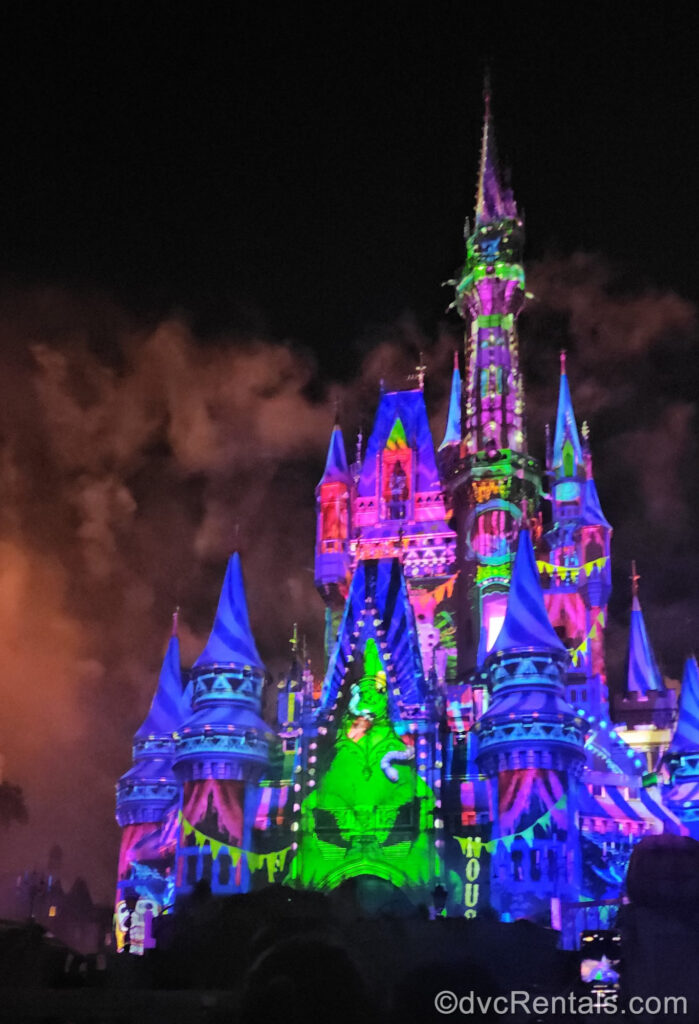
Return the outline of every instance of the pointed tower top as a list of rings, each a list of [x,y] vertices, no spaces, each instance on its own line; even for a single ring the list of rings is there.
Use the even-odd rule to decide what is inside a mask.
[[[567,650],[553,628],[546,611],[533,549],[529,533],[526,529],[521,529],[513,568],[505,619],[501,630],[492,648],[492,654],[528,650],[543,650],[565,655]]]
[[[446,428],[444,438],[439,448],[440,451],[451,444],[461,444],[461,418],[462,384],[458,362],[458,352],[454,352],[454,363]]]
[[[634,605],[634,609],[635,611],[637,606],[640,611],[640,605],[638,601],[639,588],[638,584],[641,577],[637,572],[636,562],[634,558],[631,563],[631,575],[629,578],[631,582],[631,592]]]
[[[330,439],[324,472],[319,484],[341,482],[349,484],[351,480],[341,428],[336,420]]]
[[[193,665],[199,667],[218,664],[251,666],[260,669],[264,668],[255,644],[250,625],[240,558],[236,551],[229,560],[222,587],[214,623],[206,646]]]
[[[181,674],[179,640],[174,632],[170,639],[160,672],[157,688],[148,714],[135,735],[135,739],[145,739],[150,736],[168,736],[180,726],[181,714],[181,702],[183,690]]]
[[[179,613],[180,609],[177,605],[173,611],[172,618],[171,637],[178,637],[179,625]]]
[[[517,209],[511,189],[503,189],[500,179],[490,107],[491,97],[489,80],[487,75],[484,90],[484,116],[475,215],[475,225],[477,229],[487,224],[500,221],[504,219],[517,217]]]
[[[575,475],[576,471],[584,469],[584,459],[574,413],[566,369],[566,353],[563,349],[560,354],[560,373],[559,396],[554,437],[552,457],[552,470],[561,471],[563,476]],[[567,441],[572,449],[573,460],[571,465],[569,459],[564,459],[564,451]]]
[[[670,752],[678,753],[699,752],[699,669],[696,658],[693,654],[686,660],[683,672],[678,719],[673,738],[670,745]]]
[[[603,513],[600,501],[594,480],[591,476],[585,483],[584,488],[584,496],[581,517],[582,525],[601,526],[611,530],[612,528]]]
[[[661,673],[658,668],[647,631],[643,614],[638,595],[638,581],[640,577],[636,571],[636,564],[633,560],[631,577],[633,595],[630,628],[627,691],[644,696],[650,691],[662,693],[665,689]]]

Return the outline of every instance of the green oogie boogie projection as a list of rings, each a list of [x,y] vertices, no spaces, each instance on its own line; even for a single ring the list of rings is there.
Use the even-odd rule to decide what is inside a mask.
[[[351,687],[349,702],[329,754],[328,768],[302,804],[300,848],[295,864],[296,885],[331,889],[346,879],[364,875],[378,877],[402,888],[414,889],[413,896],[427,895],[431,876],[432,846],[432,817],[435,805],[434,794],[416,771],[414,745],[400,738],[389,717],[386,676],[375,640],[369,637],[365,646],[363,675]]]

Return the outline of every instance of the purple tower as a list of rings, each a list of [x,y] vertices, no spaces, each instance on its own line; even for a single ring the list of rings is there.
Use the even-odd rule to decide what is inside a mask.
[[[201,879],[206,879],[215,893],[245,892],[249,885],[249,858],[253,856],[253,829],[258,798],[257,785],[266,768],[271,731],[260,716],[262,692],[265,671],[251,631],[239,554],[235,554],[229,559],[214,623],[208,642],[192,668],[192,709],[178,730],[174,767],[182,788],[179,837],[177,855],[177,892],[186,893]]]
[[[564,682],[568,655],[565,647],[552,627],[546,611],[529,533],[521,530],[504,623],[485,665],[492,685],[492,702],[475,726],[479,742],[478,764],[482,772],[492,781],[496,850],[491,863],[491,896],[494,907],[508,919],[549,913],[551,897],[574,899],[580,887],[580,847],[577,823],[577,783],[584,765],[585,724],[565,698]]]
[[[460,670],[463,674],[484,660],[504,621],[514,548],[521,523],[528,524],[537,512],[541,490],[539,467],[526,453],[523,388],[520,370],[516,320],[525,300],[524,271],[521,262],[524,229],[511,190],[503,188],[498,170],[489,98],[487,93],[473,233],[466,225],[466,263],[456,285],[454,305],[466,323],[464,407],[461,422],[461,445],[454,445],[451,431],[441,451],[442,472],[452,497],[459,540],[459,580],[458,585]]]
[[[543,538],[544,550],[548,549],[548,556],[539,562],[547,610],[552,623],[572,656],[567,676],[567,696],[576,707],[583,707],[595,716],[605,718],[609,716],[604,640],[607,617],[607,604],[611,588],[610,549],[612,530],[602,511],[594,480],[587,428],[584,424],[582,444],[576,423],[566,369],[566,357],[562,351],[558,406],[553,443],[547,453],[547,471],[550,482],[552,525]]]

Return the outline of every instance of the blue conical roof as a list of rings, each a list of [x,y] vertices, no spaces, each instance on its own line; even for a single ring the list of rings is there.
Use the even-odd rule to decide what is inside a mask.
[[[574,453],[576,467],[582,467],[584,462],[581,444],[575,418],[565,364],[565,353],[561,353],[561,367],[559,393],[553,448],[553,454],[552,469],[559,469],[563,464],[563,450],[566,440],[570,440]]]
[[[343,436],[340,427],[336,423],[331,434],[324,472],[319,485],[334,482],[342,482],[348,484],[352,481],[347,461]]]
[[[240,559],[236,551],[229,560],[220,596],[214,624],[205,648],[195,662],[193,667],[201,667],[215,664],[248,666],[265,669],[256,648],[250,625]]]
[[[637,693],[644,696],[650,691],[661,692],[665,691],[664,683],[656,662],[647,632],[643,614],[638,597],[634,594],[631,614],[627,689],[628,693]]]
[[[167,736],[177,729],[181,720],[183,686],[181,673],[179,641],[177,635],[172,635],[162,665],[156,691],[148,715],[135,735],[135,739],[144,739],[150,736]]]
[[[589,477],[584,486],[584,494],[581,518],[583,525],[597,526],[597,525],[605,527],[611,530],[611,526],[602,512],[600,501],[594,480]]]
[[[670,747],[670,752],[683,753],[699,751],[699,669],[695,655],[686,659],[682,680],[678,721]]]
[[[440,446],[440,451],[448,445],[461,443],[461,411],[462,383],[458,365],[458,356],[455,352],[454,364],[447,421],[444,438]]]
[[[491,653],[525,650],[544,650],[567,654],[566,648],[552,627],[545,606],[533,549],[529,532],[522,528],[519,537],[518,547],[513,567],[507,607],[504,623],[492,649]]]

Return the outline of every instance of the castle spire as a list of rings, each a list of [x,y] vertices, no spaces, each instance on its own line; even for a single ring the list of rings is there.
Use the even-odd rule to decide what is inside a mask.
[[[351,476],[348,465],[342,432],[336,416],[328,448],[324,472],[319,485],[339,482],[347,484],[351,483]]]
[[[662,677],[657,665],[648,634],[638,594],[638,581],[640,577],[636,571],[636,564],[633,560],[631,577],[632,591],[632,607],[630,629],[627,691],[645,697],[649,691],[666,692]]]
[[[566,655],[567,651],[551,624],[545,606],[533,549],[528,529],[521,529],[513,568],[506,613],[502,628],[492,648],[492,653],[538,650],[550,651]]]
[[[169,736],[179,727],[182,710],[181,701],[183,692],[179,642],[178,636],[174,632],[170,639],[162,665],[156,691],[147,716],[135,735],[135,740],[144,739],[150,736]]]
[[[491,112],[491,95],[489,82],[487,76],[484,88],[484,116],[475,211],[475,225],[476,229],[490,223],[495,223],[507,218],[517,218],[517,209],[511,189],[503,189],[500,177]]]
[[[461,440],[461,416],[462,382],[459,369],[458,352],[454,351],[454,363],[446,428],[444,438],[439,448],[440,451],[450,445],[460,444]]]
[[[557,478],[574,476],[584,473],[585,462],[575,417],[566,369],[566,353],[563,349],[560,354],[560,379],[558,404],[554,436],[551,468]]]
[[[260,669],[264,667],[256,647],[250,625],[241,565],[239,553],[235,552],[229,560],[222,587],[215,619],[207,644],[193,665],[198,668],[211,665],[248,665]]]
[[[686,660],[682,678],[678,720],[672,740],[669,748],[671,753],[686,753],[699,751],[699,669],[696,658],[693,654]]]

